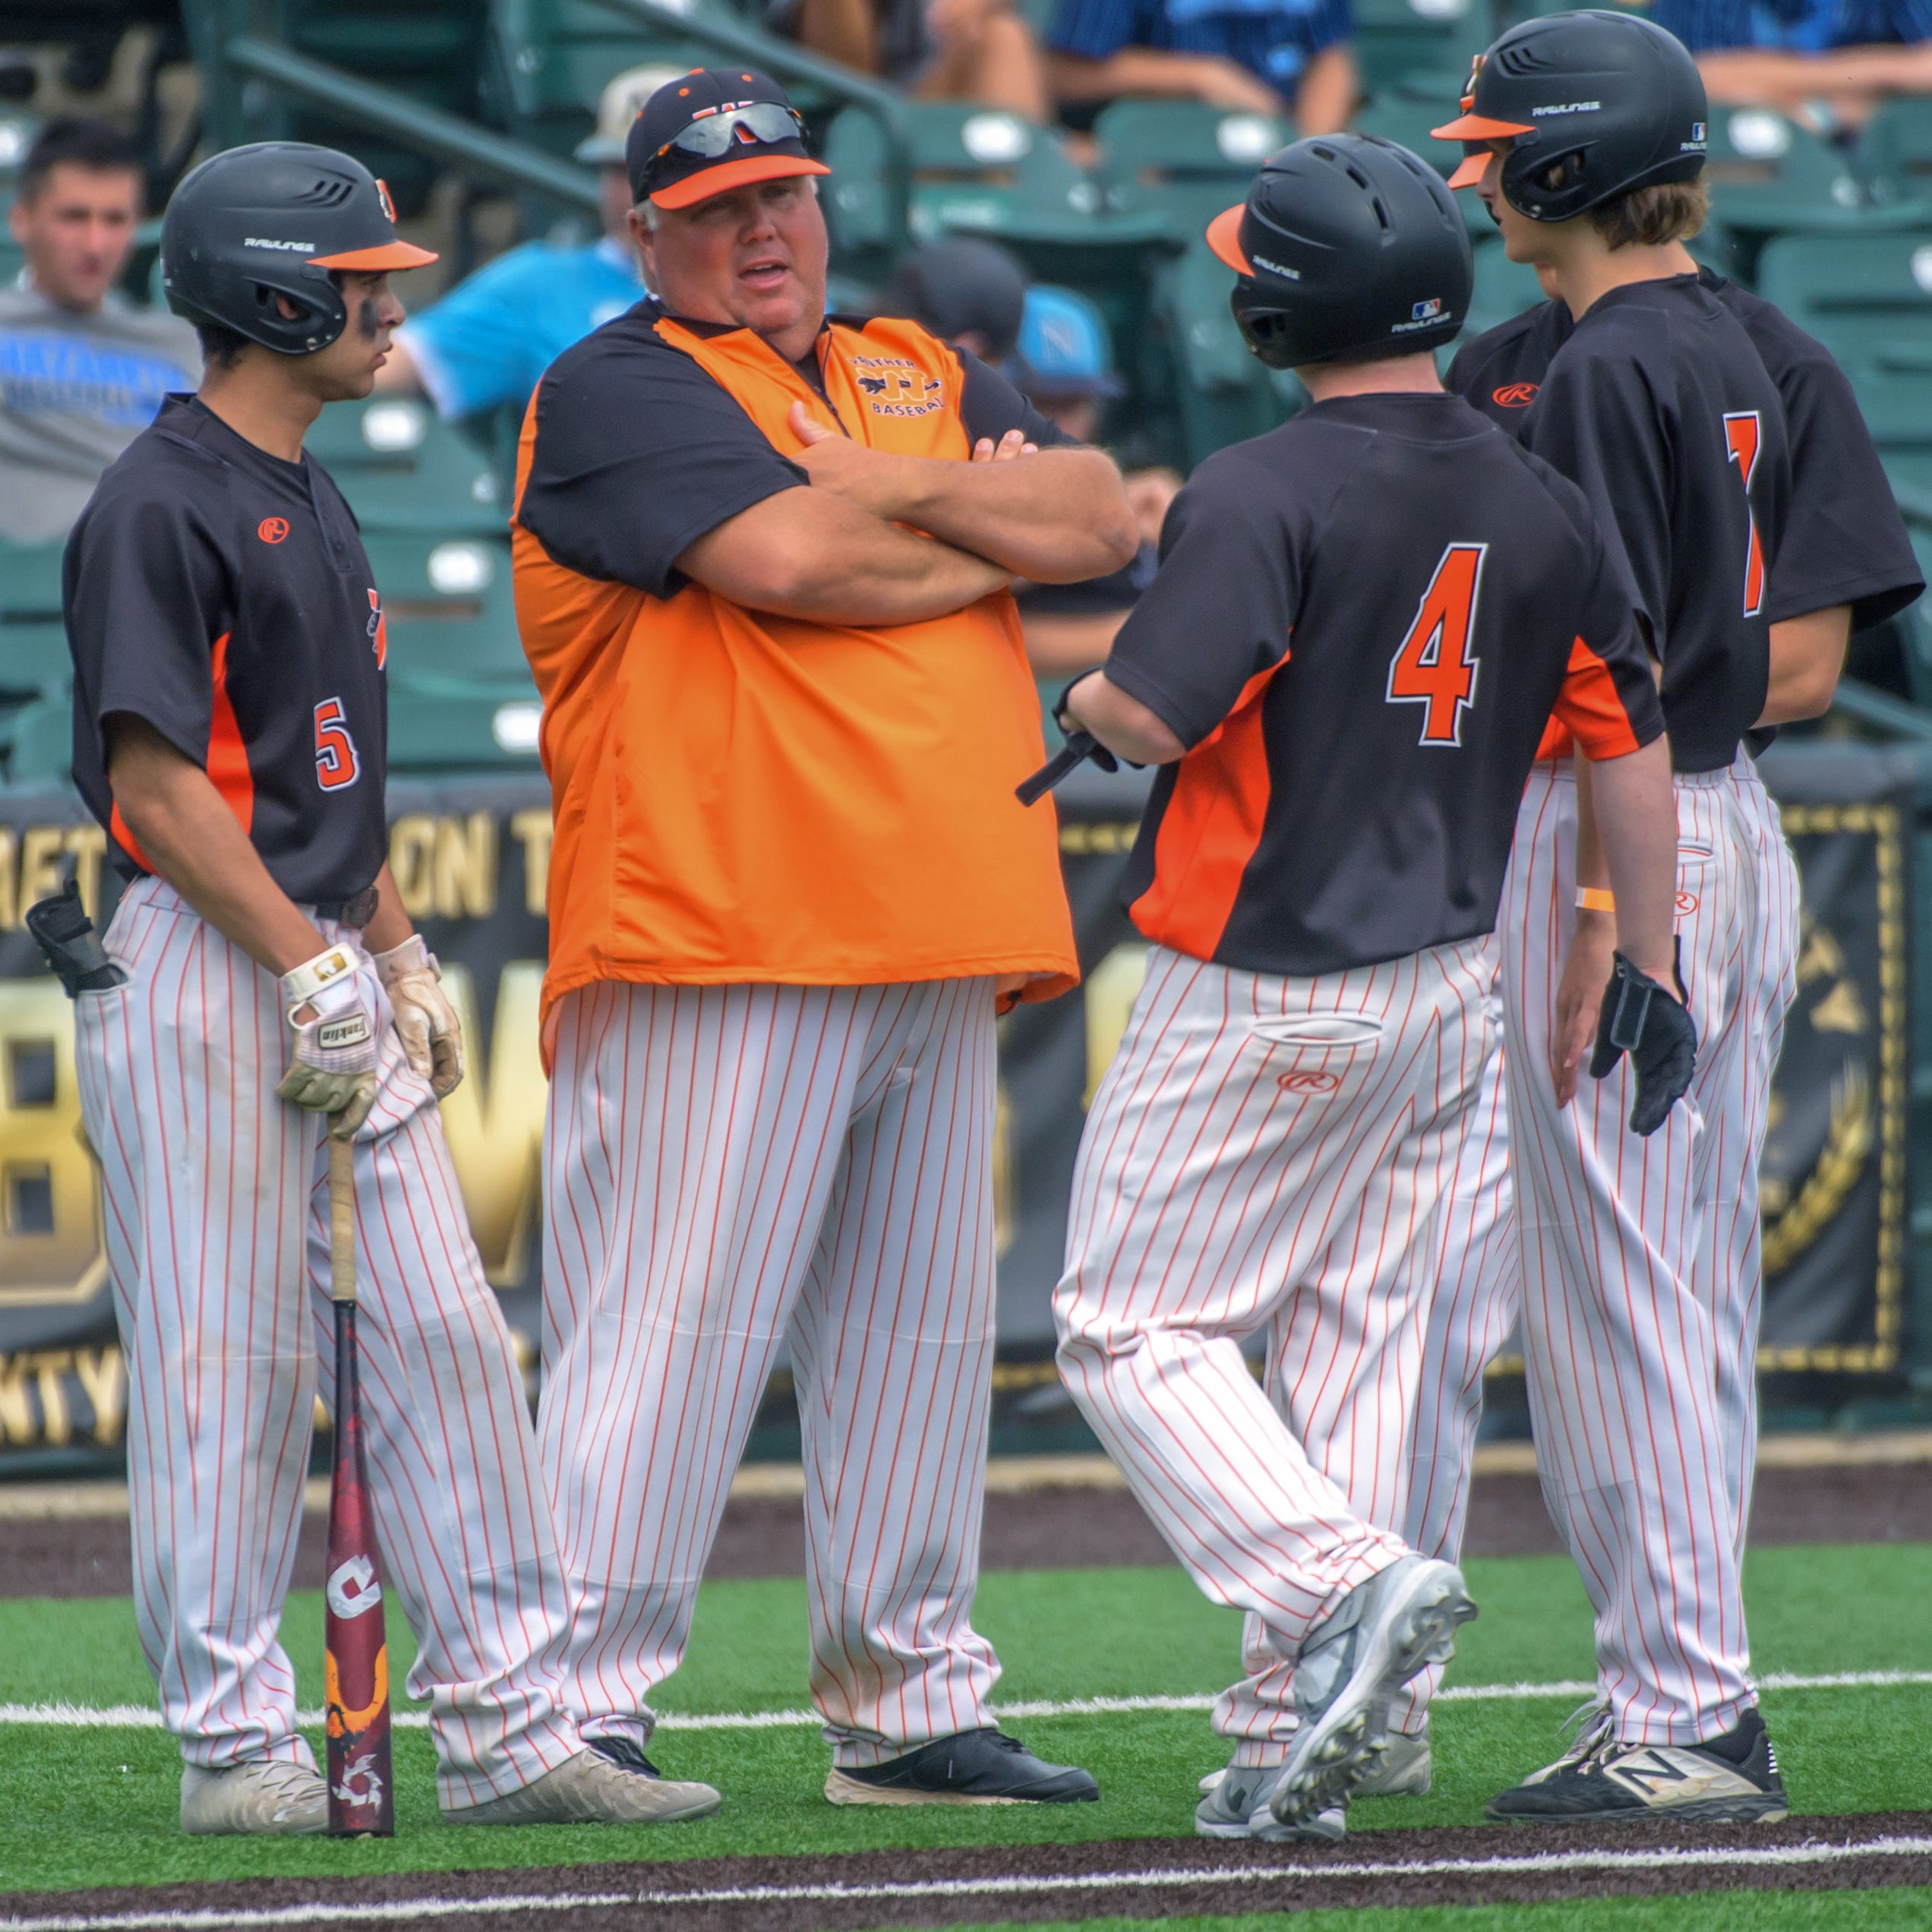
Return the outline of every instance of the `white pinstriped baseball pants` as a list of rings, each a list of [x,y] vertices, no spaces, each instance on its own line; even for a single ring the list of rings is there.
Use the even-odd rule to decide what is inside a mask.
[[[1545,1066],[1549,1017],[1574,917],[1574,786],[1566,767],[1538,766],[1526,795],[1503,911],[1511,1004],[1528,1009],[1485,1081],[1440,1218],[1438,1293],[1425,1348],[1407,1533],[1419,1549],[1454,1558],[1460,1550],[1485,1364],[1501,1346],[1522,1303],[1524,1276],[1512,1201],[1510,1114],[1503,1084],[1518,1038],[1530,1039],[1526,1101],[1510,1096],[1537,1136],[1516,1149],[1517,1185],[1528,1188],[1524,1166],[1542,1155],[1537,1309],[1555,1308],[1563,1342],[1528,1350],[1545,1490],[1598,1605],[1600,1656],[1619,1737],[1634,1742],[1690,1741],[1735,1722],[1746,1653],[1735,1580],[1747,1524],[1756,1437],[1755,1359],[1761,1281],[1756,1185],[1773,1074],[1794,984],[1798,882],[1774,805],[1743,756],[1729,771],[1680,780],[1680,936],[1701,1040],[1690,1111],[1644,1143],[1621,1129],[1629,1100],[1622,1070],[1601,1089],[1584,1077],[1572,1120],[1556,1113]],[[1644,1315],[1640,1290],[1616,1314],[1611,1283],[1672,1280],[1694,1342],[1680,1351],[1671,1316],[1653,1322],[1647,1349],[1628,1332]],[[1634,1536],[1623,1526],[1645,1509],[1643,1448],[1621,1457],[1600,1422],[1621,1414],[1638,1443],[1655,1441],[1656,1483],[1679,1501]],[[1643,1256],[1644,1226],[1681,1228],[1661,1204],[1687,1191],[1694,1233],[1684,1245]],[[1635,1424],[1669,1408],[1679,1394],[1700,1427],[1689,1444]],[[1601,1270],[1602,1307],[1593,1316],[1574,1298],[1589,1270]],[[1710,1407],[1671,1371],[1709,1362]],[[1401,1724],[1416,1728],[1440,1671],[1420,1680]],[[1595,1154],[1584,1160],[1574,1132],[1586,1102]],[[1732,1552],[1713,1583],[1709,1565],[1720,1535]],[[1574,1349],[1602,1350],[1618,1337],[1612,1359],[1579,1361]],[[1561,1500],[1564,1485],[1580,1485],[1574,1517]],[[1567,1425],[1553,1444],[1552,1415]],[[1518,874],[1541,883],[1519,892]]]
[[[803,1441],[813,1693],[840,1766],[869,1766],[933,1738],[985,1725],[998,1663],[969,1621],[978,1561],[996,1306],[991,1161],[996,1093],[994,983],[984,978],[861,987],[590,985],[561,1000],[545,1154],[546,1381],[538,1431],[573,1597],[565,1695],[589,1734],[649,1737],[649,1694],[681,1661],[696,1589],[759,1401],[781,1343],[789,1340]]]
[[[1427,1302],[1422,1235],[1450,1173],[1487,1048],[1482,943],[1468,941],[1345,974],[1294,978],[1235,971],[1156,947],[1121,1046],[1090,1111],[1074,1185],[1065,1272],[1054,1298],[1062,1371],[1071,1392],[1146,1508],[1208,1596],[1246,1612],[1243,1680],[1217,1700],[1213,1722],[1245,1763],[1278,1763],[1293,1727],[1290,1664],[1308,1631],[1346,1594],[1406,1553],[1389,1525],[1402,1520],[1409,1466],[1407,1436]],[[1248,1372],[1240,1339],[1274,1321],[1277,1337],[1265,1394]]]
[[[312,1762],[296,1722],[294,1672],[276,1634],[294,1558],[316,1393],[333,1400],[324,1121],[274,1097],[287,1052],[278,983],[156,879],[128,888],[106,940],[130,983],[75,1002],[83,1117],[103,1168],[108,1252],[129,1376],[128,1459],[137,1623],[168,1724],[191,1763],[217,1768],[255,1757]],[[381,1028],[379,1099],[355,1142],[361,1365],[368,1468],[385,1586],[396,1594],[420,1645],[408,1688],[431,1701],[441,1801],[457,1807],[520,1788],[581,1747],[557,1697],[556,1675],[566,1613],[562,1577],[510,1338],[474,1249],[430,1088],[407,1069],[374,969],[362,968]],[[324,939],[362,949],[357,931],[323,922]]]

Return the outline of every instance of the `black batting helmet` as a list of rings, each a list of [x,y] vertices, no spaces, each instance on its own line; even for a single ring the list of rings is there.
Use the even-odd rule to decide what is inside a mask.
[[[1472,252],[1464,221],[1438,173],[1406,150],[1374,136],[1345,134],[1302,140],[1278,151],[1264,164],[1244,204],[1225,211],[1209,226],[1206,237],[1214,253],[1240,275],[1230,305],[1250,349],[1274,368],[1431,350],[1455,337],[1466,316],[1472,288]]]
[[[169,202],[163,219],[161,249],[164,290],[171,310],[194,324],[222,325],[268,349],[292,355],[315,352],[336,340],[347,324],[347,308],[330,271],[383,272],[433,263],[437,255],[399,239],[387,190],[361,163],[337,151],[303,143],[264,143],[227,150],[202,163],[184,179]],[[282,314],[276,296],[286,296],[298,312],[292,320]]]
[[[1511,140],[1500,179],[1501,192],[1511,207],[1536,222],[1558,222],[1576,217],[1621,193],[1652,185],[1695,181],[1705,166],[1708,112],[1704,86],[1693,57],[1678,39],[1653,22],[1631,14],[1593,10],[1548,15],[1524,22],[1502,35],[1475,63],[1461,117],[1432,131],[1438,138],[1476,143]],[[1487,151],[1471,153],[1450,181],[1452,187],[1473,185],[1482,177]]]

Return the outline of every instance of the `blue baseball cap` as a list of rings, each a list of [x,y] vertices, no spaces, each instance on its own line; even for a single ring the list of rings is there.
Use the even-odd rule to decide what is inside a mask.
[[[1123,386],[1113,372],[1111,351],[1105,321],[1093,303],[1069,289],[1047,285],[1035,285],[1027,290],[1016,354],[1016,384],[1028,395],[1115,396],[1123,393]]]

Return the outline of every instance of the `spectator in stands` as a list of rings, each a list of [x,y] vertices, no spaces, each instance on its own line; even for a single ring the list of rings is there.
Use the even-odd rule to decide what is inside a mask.
[[[1224,109],[1292,115],[1303,136],[1336,131],[1346,126],[1356,103],[1359,76],[1350,46],[1348,0],[1060,0],[1046,33],[1050,84],[1062,109],[1082,118],[1100,103],[1125,96],[1187,96]]]
[[[1128,472],[1123,481],[1141,540],[1138,554],[1121,570],[1078,584],[1015,586],[1028,655],[1037,679],[1044,683],[1064,680],[1105,661],[1121,623],[1154,573],[1162,522],[1182,481],[1174,472],[1163,466]],[[1027,291],[1012,375],[1032,405],[1065,433],[1085,443],[1095,440],[1105,403],[1123,392],[1115,372],[1105,320],[1092,304],[1072,290],[1038,284]]]
[[[1013,355],[1028,296],[1027,272],[1010,252],[995,242],[971,237],[951,237],[922,245],[901,259],[878,301],[876,314],[911,320],[954,347],[962,349],[996,368]]]
[[[860,73],[883,78],[919,99],[964,101],[1009,111],[1037,123],[1049,118],[1050,106],[1043,62],[1031,30],[1009,0],[768,0],[765,23],[770,30]]]
[[[521,409],[545,368],[564,349],[632,307],[646,292],[637,254],[629,235],[630,191],[624,165],[624,137],[644,101],[680,70],[661,65],[639,66],[617,76],[602,90],[595,131],[574,150],[578,161],[598,167],[603,236],[588,246],[532,242],[507,251],[403,324],[376,382],[377,391],[426,394],[443,418],[453,420],[509,406]]]
[[[8,223],[26,264],[16,285],[0,291],[0,536],[21,544],[62,539],[90,497],[99,475],[153,418],[169,392],[194,387],[201,361],[193,330],[172,315],[131,305],[114,287],[128,262],[141,209],[143,176],[137,152],[116,130],[97,121],[68,116],[49,122],[25,154]]]
[[[1776,107],[1823,134],[1858,128],[1891,95],[1932,93],[1932,0],[1655,0],[1649,16],[1675,35],[1695,54],[1712,104]]]

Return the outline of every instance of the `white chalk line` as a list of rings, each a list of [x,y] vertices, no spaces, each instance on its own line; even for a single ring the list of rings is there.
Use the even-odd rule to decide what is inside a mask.
[[[1084,1874],[993,1875],[974,1879],[784,1885],[615,1893],[513,1894],[464,1899],[419,1898],[365,1902],[322,1900],[270,1908],[142,1911],[0,1918],[0,1932],[242,1932],[242,1929],[336,1921],[410,1921],[526,1911],[557,1912],[625,1906],[657,1908],[684,1905],[968,1899],[978,1896],[1299,1883],[1321,1880],[1415,1877],[1475,1877],[1665,1869],[1786,1868],[1932,1854],[1932,1836],[1889,1836],[1856,1844],[1804,1844],[1784,1846],[1583,1851],[1428,1860],[1356,1861],[1312,1865],[1157,1867]]]
[[[1207,1712],[1216,1702],[1213,1695],[1156,1695],[1014,1702],[993,1706],[993,1715],[1002,1720],[1024,1721],[1071,1716]],[[158,1709],[146,1705],[87,1706],[58,1703],[0,1703],[0,1725],[65,1728],[158,1729],[163,1722]],[[1932,1671],[1870,1671],[1825,1674],[1766,1673],[1755,1681],[1760,1691],[1778,1692],[1932,1685]],[[817,1727],[823,1721],[814,1711],[794,1709],[778,1711],[658,1714],[657,1725],[665,1731],[761,1730]],[[1593,1696],[1596,1686],[1585,1679],[1450,1686],[1437,1693],[1436,1701],[1446,1703],[1582,1699]],[[427,1729],[430,1714],[420,1709],[396,1712],[392,1722],[399,1729]],[[305,1728],[320,1727],[324,1721],[322,1710],[299,1712],[297,1722]]]

